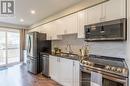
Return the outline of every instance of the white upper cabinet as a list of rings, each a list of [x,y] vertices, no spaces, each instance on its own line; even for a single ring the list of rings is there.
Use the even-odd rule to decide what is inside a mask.
[[[47,32],[45,26],[47,25],[42,25],[39,31],[41,33],[46,33]]]
[[[117,19],[126,18],[126,0],[110,0],[106,2],[95,6],[90,8],[86,9],[87,14],[86,17],[87,15],[87,20],[86,25],[97,23],[107,21],[113,20]]]
[[[40,32],[45,32],[47,35],[47,40],[60,40],[62,38],[58,37],[59,32],[58,28],[59,29],[57,26],[56,22],[55,21],[53,22],[48,23],[44,25],[43,26],[44,30]]]
[[[106,21],[108,21],[122,18],[126,18],[126,0],[110,0],[104,3],[103,4],[104,14],[103,19],[104,17]]]
[[[102,13],[102,5],[100,4],[98,5],[97,5],[93,7],[86,9],[87,15],[86,14],[87,20],[86,25],[93,24],[99,22],[100,22],[101,17]]]
[[[82,10],[84,11],[81,11],[77,13],[78,17],[78,30],[77,28],[78,32],[78,38],[85,38],[84,31],[84,26],[86,21],[87,23],[86,18],[85,14],[86,16],[87,14],[86,15],[86,10]]]
[[[52,40],[52,34],[51,25],[52,27],[51,23],[48,23],[44,25],[44,30],[45,28],[44,32],[45,31],[47,35],[47,40]]]
[[[52,35],[51,33],[52,39],[53,40],[60,40],[62,38],[58,35],[61,33],[60,30],[59,25],[58,27],[57,21],[54,21],[50,23],[51,25],[51,31]]]
[[[64,17],[61,19],[63,23],[62,22],[63,26],[62,24],[63,30],[63,35],[68,34],[72,34],[77,33],[77,14],[75,13],[70,15],[69,15],[65,17]]]
[[[68,16],[67,17],[68,21],[67,24],[67,29],[69,34],[77,33],[77,13],[73,13],[75,14],[72,14]]]
[[[36,28],[32,30],[30,30],[30,32],[35,31],[41,32],[43,33],[47,33],[47,40],[60,40],[62,37],[62,35],[70,34],[74,34],[78,33],[78,38],[84,38],[84,25],[94,24],[97,23],[113,20],[117,19],[126,18],[126,0],[110,0],[108,1],[107,1],[103,3],[92,7],[85,10],[81,11],[77,13],[72,14],[67,16],[54,21],[41,26]]]
[[[64,22],[62,17],[61,19],[56,20],[55,22],[57,27],[56,32],[57,33],[59,34],[57,35],[63,35],[64,34],[64,30],[67,28],[64,26]]]

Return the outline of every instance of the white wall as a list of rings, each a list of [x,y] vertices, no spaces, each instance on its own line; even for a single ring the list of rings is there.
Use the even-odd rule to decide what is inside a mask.
[[[128,24],[127,33],[127,39],[128,37],[127,42],[127,60],[126,58],[129,69],[130,71],[130,0],[127,0],[127,7],[128,5],[127,10],[127,16],[128,20],[126,21],[128,21],[127,26]],[[130,81],[129,79],[129,84],[130,82]],[[130,78],[130,75],[129,76]],[[130,84],[129,85],[130,86]]]
[[[89,43],[90,53],[93,54],[99,55],[110,56],[115,57],[126,58],[126,42],[120,42],[122,41],[118,42],[110,42],[106,41],[108,42],[89,42],[88,45]],[[67,44],[71,44],[71,45],[73,52],[79,54],[79,49],[83,47],[81,46],[83,46],[87,43],[83,40],[85,39],[78,39],[76,34],[72,35],[63,36],[63,40],[59,41],[53,41],[52,43],[53,47],[58,47],[62,49],[62,51],[66,51],[65,49]]]

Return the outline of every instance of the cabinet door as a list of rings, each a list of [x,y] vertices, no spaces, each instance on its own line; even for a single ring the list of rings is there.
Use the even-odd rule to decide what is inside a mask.
[[[73,86],[73,60],[61,58],[60,65],[61,69],[60,73],[61,72],[60,78],[61,76],[61,82],[63,86]]]
[[[51,40],[52,38],[52,32],[51,23],[48,23],[44,25],[44,28],[46,32],[47,36],[47,40]]]
[[[46,33],[47,34],[45,26],[47,25],[42,25],[39,31],[41,33]]]
[[[85,15],[87,15],[86,12],[86,10],[85,10],[78,12],[78,38],[85,38],[84,28],[85,24],[85,19],[86,21]]]
[[[55,74],[56,71],[55,69],[56,67],[57,62],[56,64],[57,61],[57,57],[49,56],[49,75],[54,81],[56,77],[56,72]]]
[[[58,82],[59,82],[60,71],[59,66],[59,62],[58,61],[59,57],[51,56],[49,56],[49,72],[50,70],[49,74],[52,79]]]
[[[72,14],[67,16],[63,18],[62,19],[63,24],[62,27],[63,25],[63,30],[64,34],[72,34],[77,33],[77,14],[75,13],[76,14]]]
[[[67,28],[64,26],[64,19],[62,18],[60,19],[59,19],[55,21],[57,28],[56,33],[58,33],[58,35],[63,35],[64,34],[64,30]]]
[[[110,0],[108,1],[103,4],[104,6],[105,16],[104,16],[106,21],[108,21],[122,18],[126,18],[126,0]]]
[[[60,33],[59,28],[60,30],[58,23],[57,25],[57,21],[53,21],[55,22],[51,22],[42,26],[43,29],[39,31],[47,34],[47,40],[60,40],[61,38],[61,36],[57,36],[61,34]]]
[[[51,39],[52,40],[57,40],[58,39],[57,34],[58,36],[58,30],[56,29],[58,29],[55,21],[51,22],[50,23],[50,31],[47,33],[50,33]]]
[[[102,5],[100,4],[93,7],[89,8],[88,8],[86,12],[87,12],[87,16],[86,14],[87,17],[87,20],[86,25],[90,24],[99,23],[101,19],[102,13]]]
[[[80,86],[80,65],[79,61],[73,61],[73,86]]]
[[[77,33],[77,13],[73,13],[75,14],[72,14],[68,16],[67,17],[68,20],[67,25],[68,26],[67,29],[68,34],[72,34]]]
[[[53,34],[52,40],[61,40],[62,38],[61,33],[62,35],[62,30],[63,26],[62,25],[62,21],[59,19],[53,22],[53,26],[52,30]]]
[[[64,18],[61,18],[57,20],[57,24],[59,29],[59,34],[62,35],[67,34],[67,21],[66,17],[62,17]]]

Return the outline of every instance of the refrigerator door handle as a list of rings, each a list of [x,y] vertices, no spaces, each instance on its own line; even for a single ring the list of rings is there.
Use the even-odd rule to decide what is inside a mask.
[[[27,53],[28,55],[29,47],[29,37],[27,35],[27,44],[26,45],[27,49]]]
[[[29,35],[29,54],[31,50],[31,39]]]

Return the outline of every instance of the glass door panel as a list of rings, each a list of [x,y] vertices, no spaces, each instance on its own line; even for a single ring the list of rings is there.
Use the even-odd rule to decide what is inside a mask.
[[[19,62],[20,60],[20,34],[19,33],[11,32],[7,32],[7,63],[9,64],[10,63]]]
[[[6,32],[0,31],[0,66],[7,64],[6,63]]]

